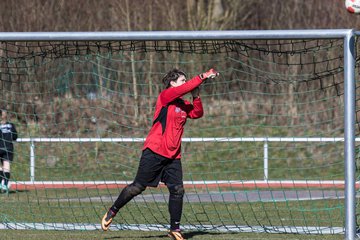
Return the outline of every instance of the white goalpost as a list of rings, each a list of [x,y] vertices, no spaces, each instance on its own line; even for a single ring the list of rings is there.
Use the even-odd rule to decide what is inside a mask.
[[[357,178],[357,146],[359,133],[357,87],[355,74],[358,64],[355,39],[359,32],[352,29],[324,29],[320,30],[190,31],[114,32],[0,32],[0,63],[1,103],[8,111],[19,132],[12,165],[11,192],[3,201],[10,210],[16,205],[18,210],[0,213],[0,229],[89,230],[100,229],[99,218],[121,188],[131,182],[137,167],[139,152],[150,124],[157,93],[161,88],[159,79],[169,68],[179,67],[192,76],[206,68],[216,66],[221,73],[220,80],[205,84],[201,90],[205,105],[205,120],[188,123],[190,129],[185,132],[182,150],[186,193],[183,221],[184,230],[316,234],[344,234],[346,239],[355,239],[357,233],[356,192],[360,184]],[[111,228],[115,230],[165,230],[167,226],[167,191],[161,183],[159,188],[148,190],[127,206]]]

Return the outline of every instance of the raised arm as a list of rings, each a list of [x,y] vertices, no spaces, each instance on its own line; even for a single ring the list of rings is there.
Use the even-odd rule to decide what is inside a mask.
[[[167,89],[162,92],[160,96],[160,99],[163,105],[167,105],[167,104],[184,95],[192,91],[203,83],[206,79],[210,78],[214,78],[220,74],[213,69],[210,69],[210,70],[195,77],[189,80],[185,83],[180,86],[167,88]]]
[[[200,76],[196,76],[182,85],[177,87],[172,87],[165,90],[161,93],[160,98],[161,101],[163,105],[167,105],[167,104],[184,95],[190,92],[197,87],[202,83],[204,79],[201,79]]]

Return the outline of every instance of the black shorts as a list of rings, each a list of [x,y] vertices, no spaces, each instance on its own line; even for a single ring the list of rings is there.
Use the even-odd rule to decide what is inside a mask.
[[[164,183],[169,187],[174,186],[183,185],[183,178],[182,167],[180,159],[170,159],[162,156],[153,152],[147,148],[142,153],[137,173],[134,182],[140,183],[144,186],[157,187],[160,181]]]
[[[13,161],[13,153],[12,151],[8,151],[1,149],[0,150],[0,157],[1,163],[4,161],[11,161],[9,162]]]

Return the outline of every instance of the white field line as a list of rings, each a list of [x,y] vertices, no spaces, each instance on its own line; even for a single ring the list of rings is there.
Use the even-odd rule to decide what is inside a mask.
[[[310,234],[344,234],[344,227],[332,227],[310,226],[265,226],[219,225],[182,225],[182,229],[186,231],[206,231],[229,232],[237,232],[260,233],[285,233]],[[69,223],[15,223],[10,222],[6,223],[0,223],[0,229],[33,230],[101,230],[100,224],[78,223],[79,224]],[[115,224],[110,226],[110,230],[116,231],[119,230],[154,231],[167,231],[168,226],[159,224]]]
[[[322,185],[338,185],[345,184],[345,180],[267,180],[269,181],[263,180],[252,180],[248,181],[238,180],[206,180],[202,181],[184,181],[184,185],[195,185],[230,184],[237,184],[241,185],[254,184],[269,184],[270,186],[274,184],[292,184],[297,185],[295,184]],[[97,185],[106,185],[115,184],[124,185],[132,183],[132,181],[123,181],[118,181],[16,181],[11,184],[36,185],[68,185],[66,184],[75,185],[86,185],[90,184]],[[356,184],[360,184],[359,180]]]

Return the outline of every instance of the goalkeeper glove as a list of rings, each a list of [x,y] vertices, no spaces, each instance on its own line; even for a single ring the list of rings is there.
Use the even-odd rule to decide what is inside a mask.
[[[210,78],[214,78],[220,74],[216,71],[217,70],[211,69],[206,72],[201,74],[200,73],[200,77],[202,80]]]

